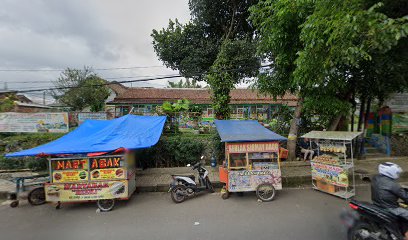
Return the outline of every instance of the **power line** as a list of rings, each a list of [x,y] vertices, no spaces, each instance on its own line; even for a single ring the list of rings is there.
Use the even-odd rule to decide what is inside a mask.
[[[97,71],[104,71],[117,70],[121,70],[140,69],[153,68],[166,67],[161,65],[157,65],[155,66],[141,66],[127,67],[123,67],[105,68],[91,68],[92,70]],[[53,72],[57,71],[62,72],[60,71],[64,71],[67,69],[0,69],[0,72]]]
[[[98,84],[87,86],[80,86],[62,87],[58,87],[42,89],[38,89],[20,90],[15,91],[3,92],[4,93],[23,93],[34,92],[43,91],[54,90],[71,89],[85,87],[91,87],[104,86],[113,84],[118,83],[126,83],[139,82],[143,82],[157,80],[168,79],[182,77],[184,77],[180,75],[175,75],[171,76],[168,76],[152,78],[143,79],[139,79],[123,81],[118,81],[100,84]],[[211,70],[205,73],[197,73],[196,76],[198,76],[206,74],[213,72],[227,72],[240,71],[244,69],[248,69],[253,67],[248,67],[246,68],[226,69],[220,70],[222,71],[217,71]],[[263,65],[258,68],[270,67],[269,66],[271,65]]]
[[[86,86],[87,87],[91,87],[104,86],[113,84],[118,83],[122,83],[141,82],[157,80],[167,79],[181,77],[183,76],[179,75],[175,75],[173,76],[160,77],[154,78],[140,79],[124,81],[116,81],[115,83],[109,82],[110,83],[97,84],[89,86]],[[71,89],[80,88],[85,86],[72,86],[73,87],[59,87],[42,89],[22,90],[13,91],[5,92],[1,92],[4,93],[25,93],[43,91],[54,90]]]

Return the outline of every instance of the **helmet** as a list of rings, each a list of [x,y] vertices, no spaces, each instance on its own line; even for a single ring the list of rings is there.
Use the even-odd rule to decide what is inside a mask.
[[[402,168],[398,165],[390,162],[386,162],[379,165],[378,170],[380,174],[391,178],[393,179],[397,179],[399,178],[402,171]]]

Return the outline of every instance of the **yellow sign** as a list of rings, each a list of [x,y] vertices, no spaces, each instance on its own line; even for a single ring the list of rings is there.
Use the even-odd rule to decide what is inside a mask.
[[[54,182],[70,182],[87,181],[88,179],[88,172],[85,170],[67,170],[63,171],[55,171],[52,173],[53,181]]]
[[[47,184],[45,185],[46,201],[55,202],[85,201],[90,200],[108,199],[127,198],[128,196],[128,181],[124,180],[120,181],[107,181],[87,183],[65,183]]]
[[[229,153],[236,153],[255,152],[278,152],[279,148],[279,144],[276,142],[257,142],[255,143],[230,143],[227,145],[227,149]]]
[[[106,169],[96,169],[91,172],[91,180],[103,180],[122,179],[126,179],[126,170],[123,168],[108,168]]]

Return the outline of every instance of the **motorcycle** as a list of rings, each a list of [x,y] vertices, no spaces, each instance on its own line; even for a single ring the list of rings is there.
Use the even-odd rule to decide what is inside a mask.
[[[199,181],[198,185],[195,181],[195,175],[172,175],[173,182],[170,185],[169,193],[170,191],[172,200],[176,203],[180,203],[184,201],[188,198],[194,197],[198,193],[204,191],[214,192],[213,186],[209,179],[208,174],[209,172],[202,166],[201,162],[196,162],[191,168],[198,171]],[[187,167],[191,167],[191,164],[188,164]],[[201,160],[205,157],[202,155]]]
[[[359,240],[357,239],[366,240],[401,240],[405,239],[402,232],[402,224],[399,218],[388,211],[375,205],[365,202],[361,202],[353,199],[349,204],[350,208],[354,211],[346,211],[342,213],[341,218],[348,229],[347,236],[349,240]]]

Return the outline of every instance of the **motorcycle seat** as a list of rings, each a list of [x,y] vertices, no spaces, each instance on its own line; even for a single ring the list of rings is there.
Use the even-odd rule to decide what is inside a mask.
[[[193,175],[172,175],[170,176],[177,177],[187,177],[193,179],[191,180],[195,180],[195,176]]]
[[[363,208],[368,211],[369,211],[382,218],[391,222],[395,222],[398,221],[399,217],[397,216],[385,209],[370,203],[362,202],[358,202],[359,208]]]

